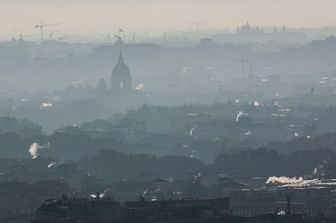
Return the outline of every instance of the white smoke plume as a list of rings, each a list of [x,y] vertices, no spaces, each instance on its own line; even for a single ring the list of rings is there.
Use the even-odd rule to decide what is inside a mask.
[[[284,176],[279,177],[273,176],[271,176],[271,178],[270,176],[266,182],[266,184],[287,184],[298,183],[302,183],[304,181],[302,177],[298,178],[295,177],[291,178]]]
[[[198,127],[197,126],[196,124],[193,128],[192,127],[189,133],[189,136],[192,137],[193,135],[194,130]]]
[[[239,111],[236,116],[236,122],[239,122],[239,118],[244,115],[245,116],[246,116],[249,114],[242,111]]]
[[[43,102],[40,107],[41,110],[48,108],[54,107],[52,106],[54,105],[50,102]]]
[[[143,91],[144,89],[144,84],[141,83],[136,86],[136,90],[140,90]]]
[[[50,162],[52,163],[48,164],[48,168],[51,168],[56,166],[57,164],[57,162]]]
[[[324,175],[325,173],[324,166],[325,168],[325,166],[328,162],[327,160],[323,160],[321,164],[313,169],[313,175]]]
[[[314,168],[313,173],[313,175],[317,175],[318,171],[318,169],[316,168]]]
[[[248,136],[252,134],[251,130],[249,130],[243,134],[246,136]]]
[[[266,184],[275,184],[283,186],[297,187],[301,187],[317,185],[321,184],[322,182],[321,180],[317,179],[306,180],[301,177],[297,178],[295,177],[292,178],[284,176],[279,177],[275,176],[270,176],[266,182]]]
[[[253,106],[256,107],[260,107],[261,105],[261,103],[257,101],[253,101]]]
[[[82,80],[77,80],[79,81],[72,82],[72,85],[75,87],[79,87],[82,82]]]
[[[93,193],[95,194],[91,194],[90,197],[90,198],[95,199],[97,199],[99,195],[100,200],[101,199],[105,196],[104,193]]]
[[[39,155],[39,150],[44,149],[45,149],[49,148],[50,144],[51,143],[48,143],[43,145],[39,145],[38,143],[35,143],[31,144],[28,151],[32,159],[36,159]]]

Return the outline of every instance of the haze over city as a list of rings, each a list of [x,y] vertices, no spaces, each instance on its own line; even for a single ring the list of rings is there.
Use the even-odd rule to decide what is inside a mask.
[[[0,222],[13,223],[252,223],[336,223],[336,27],[336,0],[63,0],[0,0]]]
[[[0,22],[1,27],[0,34],[1,39],[22,33],[29,38],[37,38],[38,34],[32,28],[42,19],[48,23],[59,22],[63,24],[56,29],[64,35],[83,35],[88,37],[112,32],[121,27],[131,32],[148,33],[152,35],[161,35],[163,32],[189,30],[192,23],[202,23],[201,30],[233,28],[247,21],[264,26],[284,26],[301,28],[305,27],[317,27],[334,26],[336,18],[334,11],[336,2],[332,0],[284,0],[280,1],[274,0],[172,0],[144,0],[140,1],[126,0],[99,0],[95,1],[87,0],[13,0],[0,0],[0,12],[3,18]]]

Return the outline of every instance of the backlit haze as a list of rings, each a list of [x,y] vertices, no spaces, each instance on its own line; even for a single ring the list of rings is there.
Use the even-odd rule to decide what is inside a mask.
[[[42,0],[0,0],[0,7],[1,21],[0,39],[4,40],[23,33],[26,39],[39,39],[39,33],[34,27],[42,18],[45,23],[63,23],[53,29],[61,35],[72,35],[74,40],[80,36],[89,38],[116,32],[119,27],[131,32],[136,32],[142,35],[156,36],[168,31],[188,31],[197,29],[197,23],[203,23],[199,25],[199,30],[234,28],[248,21],[261,26],[269,26],[306,27],[317,27],[334,26],[336,17],[334,10],[336,4],[335,0],[283,0],[279,1],[275,0],[172,0],[168,1],[160,0],[109,0]]]

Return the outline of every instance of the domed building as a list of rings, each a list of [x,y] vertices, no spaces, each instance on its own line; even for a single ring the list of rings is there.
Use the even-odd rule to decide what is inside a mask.
[[[120,54],[119,59],[117,64],[114,68],[112,72],[111,81],[111,89],[114,91],[124,91],[131,90],[132,88],[132,78],[130,70],[126,64],[125,65],[124,61],[121,51]]]

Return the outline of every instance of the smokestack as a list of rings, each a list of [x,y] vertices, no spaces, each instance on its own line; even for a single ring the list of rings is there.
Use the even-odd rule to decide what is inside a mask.
[[[291,215],[291,198],[288,194],[287,199],[287,215]]]

